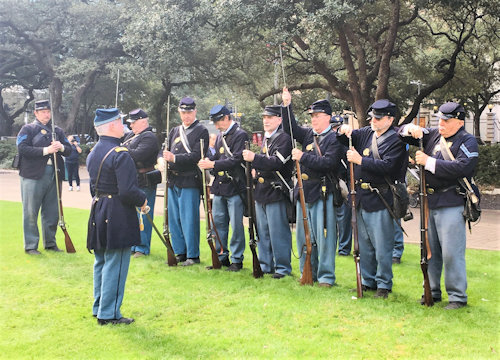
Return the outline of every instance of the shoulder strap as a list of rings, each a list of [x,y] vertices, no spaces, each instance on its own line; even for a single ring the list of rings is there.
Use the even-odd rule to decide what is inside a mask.
[[[372,142],[371,146],[374,157],[379,160],[381,159],[379,153],[378,148],[379,144],[382,144],[387,138],[395,133],[394,129],[389,129],[377,139],[376,134],[374,131],[372,138]]]
[[[447,145],[446,141],[443,136],[441,136],[439,145],[440,145],[441,154],[442,154],[444,159],[448,161],[453,161],[456,159]],[[472,193],[474,193],[474,192],[467,178],[463,177],[464,178],[458,179],[458,180],[462,187]]]
[[[233,157],[233,155],[224,137],[225,136],[221,134],[221,138],[223,145],[224,148],[226,153],[231,157]]]
[[[98,189],[97,187],[101,172],[104,162],[108,156],[109,156],[111,152],[117,148],[119,146],[114,146],[116,147],[111,148],[105,155],[102,160],[99,167],[97,176],[95,185],[96,193],[97,195],[98,193]]]
[[[123,142],[122,145],[127,145],[134,139],[140,135],[141,134],[133,134],[135,135],[131,137]]]
[[[192,152],[190,147],[189,144],[186,133],[184,129],[183,125],[179,125],[179,134],[181,142],[187,153],[191,153]]]
[[[381,160],[381,158],[378,151],[378,141],[381,144],[391,135],[396,132],[392,129],[390,129],[383,134],[377,139],[375,131],[373,134],[372,139],[371,149],[375,159],[380,160]],[[387,175],[384,175],[384,178],[387,184],[389,185],[393,184],[390,180]]]

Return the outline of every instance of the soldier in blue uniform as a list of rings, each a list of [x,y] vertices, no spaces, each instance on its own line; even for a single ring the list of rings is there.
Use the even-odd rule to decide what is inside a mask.
[[[213,169],[214,180],[210,191],[214,195],[213,202],[213,208],[214,224],[222,241],[223,253],[219,257],[222,264],[228,267],[228,271],[236,272],[242,269],[245,249],[245,237],[243,223],[243,216],[246,204],[244,196],[246,187],[244,168],[242,164],[242,153],[246,141],[248,141],[248,136],[230,116],[230,112],[225,106],[217,105],[210,110],[210,118],[219,132],[215,142],[215,154],[209,158],[201,159],[197,165],[204,170]],[[230,265],[228,244],[229,222],[232,229],[232,237],[230,242],[231,254],[231,263]],[[216,241],[216,250],[220,252],[220,244]]]
[[[299,161],[301,167],[307,215],[310,224],[311,240],[314,244],[311,257],[313,280],[319,282],[320,287],[332,287],[335,282],[335,253],[337,240],[336,219],[334,208],[334,197],[333,193],[341,166],[342,148],[330,124],[331,114],[331,106],[327,100],[318,100],[308,107],[308,112],[311,116],[312,128],[299,126],[296,122],[291,107],[291,95],[285,87],[283,93],[283,107],[282,111],[284,132],[290,134],[290,121],[294,138],[302,144],[304,152],[296,148],[292,150],[292,159]],[[305,238],[300,200],[297,204],[297,247],[300,253],[300,269],[302,274],[305,258]]]
[[[258,244],[260,265],[263,272],[272,274],[273,279],[279,279],[291,273],[291,255],[292,239],[286,211],[287,207],[291,205],[290,192],[293,188],[292,177],[293,162],[291,160],[292,145],[290,136],[285,133],[280,126],[282,121],[281,112],[281,106],[266,106],[262,115],[265,134],[260,154],[256,154],[249,150],[243,150],[243,159],[252,163],[257,181],[255,185],[254,195],[256,212],[256,222],[258,230],[259,240]]]
[[[17,137],[17,145],[20,158],[20,166],[19,170],[23,211],[24,248],[26,253],[32,255],[39,255],[38,246],[39,241],[38,216],[41,209],[41,221],[44,249],[57,252],[63,251],[57,247],[55,236],[58,224],[58,202],[55,178],[53,153],[57,154],[57,166],[59,173],[59,180],[62,181],[61,170],[65,168],[62,156],[70,156],[72,148],[61,128],[55,126],[56,140],[52,141],[51,110],[48,100],[36,101],[34,112],[36,119],[32,124],[23,125]]]
[[[132,159],[126,148],[120,146],[120,140],[124,131],[118,108],[111,109],[97,109],[93,124],[100,139],[87,158],[87,167],[90,177],[90,189],[93,200],[88,225],[87,248],[94,251],[95,258],[94,269],[94,300],[92,312],[100,325],[113,324],[131,324],[135,319],[122,317],[120,310],[124,294],[125,284],[129,267],[131,246],[140,245],[139,224],[135,208],[140,206],[142,211],[146,211],[147,200],[145,194],[139,189],[136,175],[136,168]]]
[[[457,309],[467,305],[467,286],[465,256],[466,242],[466,231],[463,213],[465,200],[463,194],[465,190],[460,186],[459,179],[466,178],[470,182],[478,161],[478,147],[476,139],[464,130],[465,111],[462,105],[450,101],[440,106],[438,115],[439,119],[438,128],[425,129],[413,124],[404,125],[399,131],[404,141],[414,145],[418,145],[418,139],[423,138],[424,151],[417,151],[415,158],[416,163],[425,167],[427,187],[429,212],[428,235],[432,256],[428,264],[429,281],[434,302],[442,301],[440,283],[441,275],[444,263],[444,276],[445,286],[449,299],[449,303],[444,309]],[[456,160],[445,159],[446,146],[451,152]]]
[[[393,182],[400,179],[401,169],[406,169],[406,163],[408,156],[405,145],[399,138],[392,125],[396,111],[396,105],[384,99],[374,102],[371,106],[371,125],[354,131],[350,125],[344,124],[339,129],[339,140],[348,146],[348,137],[352,137],[353,148],[347,151],[347,160],[355,164],[357,220],[361,270],[363,290],[376,290],[375,298],[387,298],[392,289],[393,282],[392,261],[392,253],[394,245],[394,220],[378,195],[377,191],[381,194],[388,204],[393,204],[392,193],[386,180]]]
[[[189,97],[185,97],[180,100],[178,109],[183,124],[171,129],[169,136],[169,149],[163,150],[163,158],[168,164],[169,171],[168,192],[169,223],[173,248],[177,255],[177,260],[185,266],[200,263],[199,255],[200,231],[200,196],[202,187],[201,173],[197,165],[201,158],[200,139],[204,140],[205,147],[204,154],[207,150],[209,137],[208,130],[196,118],[196,105],[193,99]]]
[[[352,238],[351,215],[351,209],[346,200],[339,206],[334,206],[337,219],[338,247],[338,254],[341,256],[346,256],[350,255],[352,247]],[[347,186],[348,172],[347,159],[345,154],[348,150],[346,146],[343,146],[341,165],[339,172],[339,179],[343,180],[345,185]],[[343,117],[339,115],[336,115],[331,117],[332,130],[337,131],[344,121]],[[347,187],[345,191],[348,191]]]
[[[160,149],[158,141],[149,124],[149,119],[147,113],[141,109],[136,109],[129,112],[129,117],[127,121],[130,125],[131,131],[125,137],[123,144],[126,147],[136,166],[138,182],[141,190],[146,194],[150,210],[151,218],[153,218],[157,184],[161,181],[161,173],[154,169],[157,159],[157,155]],[[137,246],[133,246],[131,250],[135,257],[139,257],[145,255],[149,255],[152,230],[152,225],[147,219],[143,219],[144,228],[141,232],[141,244]],[[138,212],[139,217],[144,216]]]

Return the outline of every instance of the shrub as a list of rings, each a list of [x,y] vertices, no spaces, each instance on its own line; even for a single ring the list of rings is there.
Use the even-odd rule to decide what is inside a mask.
[[[17,152],[17,145],[2,141],[1,143],[0,141],[0,168],[11,168],[12,161],[14,157]]]
[[[483,185],[489,185],[497,187],[500,187],[500,144],[496,144],[488,146],[479,146],[479,156],[475,179],[478,184]]]

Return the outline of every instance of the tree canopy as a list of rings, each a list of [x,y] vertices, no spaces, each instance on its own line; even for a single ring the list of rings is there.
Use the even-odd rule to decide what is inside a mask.
[[[248,130],[260,129],[259,108],[279,99],[273,98],[285,84],[298,95],[293,98],[300,108],[319,98],[329,98],[337,112],[347,109],[352,110],[364,126],[368,106],[376,99],[389,98],[398,105],[405,123],[414,118],[420,105],[454,99],[469,103],[469,109],[477,115],[498,92],[499,7],[482,0],[334,0],[312,1],[284,0],[253,1],[249,0],[154,0],[136,1],[76,0],[60,1],[2,0],[0,8],[0,134],[11,135],[16,130],[14,121],[35,98],[36,90],[49,89],[53,102],[54,117],[66,131],[90,132],[94,108],[114,106],[118,69],[120,74],[118,105],[124,112],[136,107],[145,108],[158,131],[165,129],[166,98],[171,95],[171,111],[181,96],[194,95],[201,106],[199,117],[203,118],[215,101],[228,101],[236,104]],[[27,99],[10,101],[5,90],[15,85],[25,88]],[[419,95],[409,82],[414,79],[421,80],[422,87]]]

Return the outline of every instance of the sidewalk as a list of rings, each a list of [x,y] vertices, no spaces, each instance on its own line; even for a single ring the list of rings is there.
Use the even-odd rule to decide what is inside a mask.
[[[500,250],[500,210],[483,210],[480,222],[472,228],[472,235],[467,229],[467,248],[490,250]],[[63,206],[73,208],[90,209],[91,199],[88,174],[85,169],[80,167],[81,187],[81,192],[68,192],[68,182],[63,182],[62,193]],[[0,200],[14,201],[21,202],[19,177],[17,171],[1,169],[0,172]],[[415,218],[408,222],[401,223],[409,237],[405,237],[405,243],[420,243],[420,225],[419,208],[411,209]],[[155,206],[155,216],[163,216],[163,185],[159,184],[158,193]],[[204,213],[202,207],[199,208],[203,219]]]

